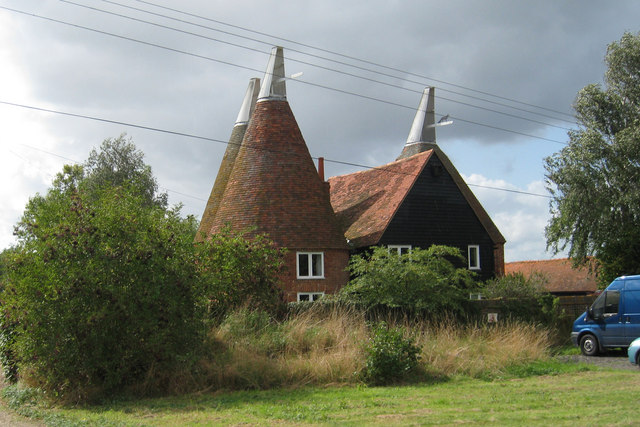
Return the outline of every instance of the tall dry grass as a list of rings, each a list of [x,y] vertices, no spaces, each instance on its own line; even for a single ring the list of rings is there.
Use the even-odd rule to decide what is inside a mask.
[[[422,363],[431,371],[448,376],[461,375],[476,377],[503,373],[505,369],[511,366],[548,358],[551,341],[551,335],[548,330],[538,326],[522,322],[509,322],[499,324],[473,324],[461,325],[450,322],[417,325],[416,342],[422,349]]]
[[[369,329],[362,313],[344,308],[312,309],[280,322],[270,319],[265,313],[243,310],[233,313],[221,324],[211,331],[211,355],[201,362],[199,382],[209,389],[259,389],[308,385],[346,384],[359,381],[357,373],[363,368],[365,360],[364,346],[369,338]],[[499,374],[510,366],[547,358],[550,340],[548,331],[529,324],[513,322],[495,325],[477,324],[461,325],[457,323],[443,321],[436,324],[423,322],[400,322],[391,326],[402,326],[421,349],[421,363],[425,372],[440,376],[465,375],[475,377]]]
[[[266,388],[278,386],[341,384],[352,382],[354,373],[361,368],[363,355],[360,344],[367,339],[366,323],[362,314],[346,309],[333,309],[328,312],[312,309],[282,322],[276,322],[263,313],[241,310],[231,315],[218,327],[212,330],[212,355],[202,365],[202,370],[211,388]]]

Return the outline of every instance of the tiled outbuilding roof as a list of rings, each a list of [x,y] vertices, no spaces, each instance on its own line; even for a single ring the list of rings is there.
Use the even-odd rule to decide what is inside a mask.
[[[329,178],[331,193],[331,203],[347,238],[354,247],[363,247],[377,244],[400,205],[406,196],[434,151],[428,151],[411,157],[393,162],[383,166],[346,175]]]
[[[536,261],[524,261],[505,263],[505,274],[516,273],[522,273],[526,278],[535,273],[540,273],[549,281],[546,287],[549,292],[560,294],[588,294],[597,291],[597,284],[595,275],[589,272],[589,266],[577,268],[573,268],[572,262],[566,258],[559,259]]]
[[[449,174],[482,225],[488,233],[494,244],[504,244],[505,240],[502,235],[448,158],[435,144],[431,143],[428,150],[370,170],[330,178],[331,192],[331,203],[347,239],[356,247],[363,247],[377,244],[402,203],[432,156],[436,156]]]

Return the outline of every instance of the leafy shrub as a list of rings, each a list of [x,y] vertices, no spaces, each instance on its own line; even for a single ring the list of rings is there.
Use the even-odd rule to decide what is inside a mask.
[[[539,273],[526,277],[521,273],[513,273],[488,281],[481,292],[486,298],[499,300],[497,304],[503,316],[524,321],[540,322],[546,325],[550,325],[557,322],[559,313],[557,308],[558,300],[546,290],[545,285],[549,279]]]
[[[15,342],[11,347],[17,355],[22,378],[47,390],[65,394],[71,391],[81,399],[95,393],[110,392],[143,380],[153,383],[161,380],[161,376],[194,357],[204,332],[192,284],[195,277],[195,264],[191,247],[194,225],[188,220],[181,220],[176,212],[143,203],[144,199],[132,187],[122,186],[93,191],[90,196],[77,187],[66,191],[55,188],[45,197],[37,196],[31,200],[17,229],[19,244],[12,253],[7,285],[2,295],[5,324],[17,324]]]
[[[389,327],[385,322],[381,322],[372,327],[371,336],[365,347],[366,360],[364,369],[361,374],[364,381],[372,385],[385,385],[404,379],[418,367],[420,348],[414,344],[414,338],[406,338],[403,328],[395,327]]]
[[[458,268],[452,263],[456,260],[463,260],[462,256],[457,248],[435,245],[427,249],[414,248],[411,253],[400,255],[382,247],[375,247],[371,254],[354,255],[351,259],[349,268],[353,279],[339,292],[338,299],[368,309],[373,309],[380,306],[395,309],[400,309],[406,313],[441,314],[445,312],[461,314],[468,300],[468,290],[474,286],[474,274],[465,268]]]
[[[197,225],[193,217],[180,218],[179,207],[167,209],[165,195],[157,195],[157,183],[132,143],[121,138],[103,142],[100,154],[94,150],[85,165],[65,166],[46,195],[31,198],[15,231],[19,243],[0,257],[0,277],[1,283],[0,360],[11,378],[17,370],[24,382],[41,388],[50,395],[73,400],[84,400],[129,389],[138,393],[158,392],[185,387],[183,378],[192,378],[206,343],[206,325],[208,319],[253,297],[252,306],[277,307],[276,277],[282,254],[264,236],[249,240],[228,230],[200,244],[193,243]]]
[[[537,273],[532,274],[527,278],[521,273],[512,273],[491,280],[486,283],[482,290],[482,294],[487,298],[495,298],[534,299],[548,293],[545,287],[548,280],[544,275]]]
[[[223,318],[227,313],[242,307],[277,314],[284,312],[285,308],[282,292],[278,284],[280,272],[282,268],[284,251],[276,247],[274,243],[262,234],[247,239],[243,233],[233,233],[228,227],[219,232],[195,244],[198,277],[204,304],[208,318],[214,320]]]

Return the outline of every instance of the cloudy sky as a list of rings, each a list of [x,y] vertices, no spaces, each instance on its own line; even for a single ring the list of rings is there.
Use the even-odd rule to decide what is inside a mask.
[[[362,169],[345,163],[376,166],[393,161],[404,145],[423,87],[436,86],[436,114],[452,116],[454,125],[438,128],[438,144],[449,156],[507,239],[506,261],[552,258],[545,248],[544,227],[548,219],[548,196],[544,181],[544,158],[561,149],[567,140],[566,131],[574,126],[571,105],[578,91],[587,84],[603,82],[605,48],[627,31],[639,32],[640,3],[636,1],[434,1],[307,1],[121,0],[0,0],[0,219],[0,250],[13,244],[12,230],[30,196],[45,192],[64,163],[82,162],[103,139],[127,133],[142,151],[172,203],[183,203],[183,213],[201,216],[234,123],[249,79],[263,74],[272,45],[284,46],[286,74],[303,73],[301,77],[287,82],[288,99],[313,157],[325,156],[328,177]]]

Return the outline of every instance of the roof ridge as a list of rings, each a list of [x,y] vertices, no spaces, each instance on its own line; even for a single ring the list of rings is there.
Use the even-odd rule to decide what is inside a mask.
[[[431,154],[424,154],[429,152],[432,150],[428,150],[416,154],[412,156],[403,158],[401,159],[397,159],[393,161],[383,165],[374,167],[370,167],[365,170],[357,171],[346,174],[341,175],[337,175],[329,178],[329,180],[336,178],[358,174],[370,173],[372,171],[382,171],[391,165],[397,164],[403,162],[415,160],[415,157],[419,155],[423,155],[427,157]],[[398,173],[396,172],[389,172],[392,173]]]

